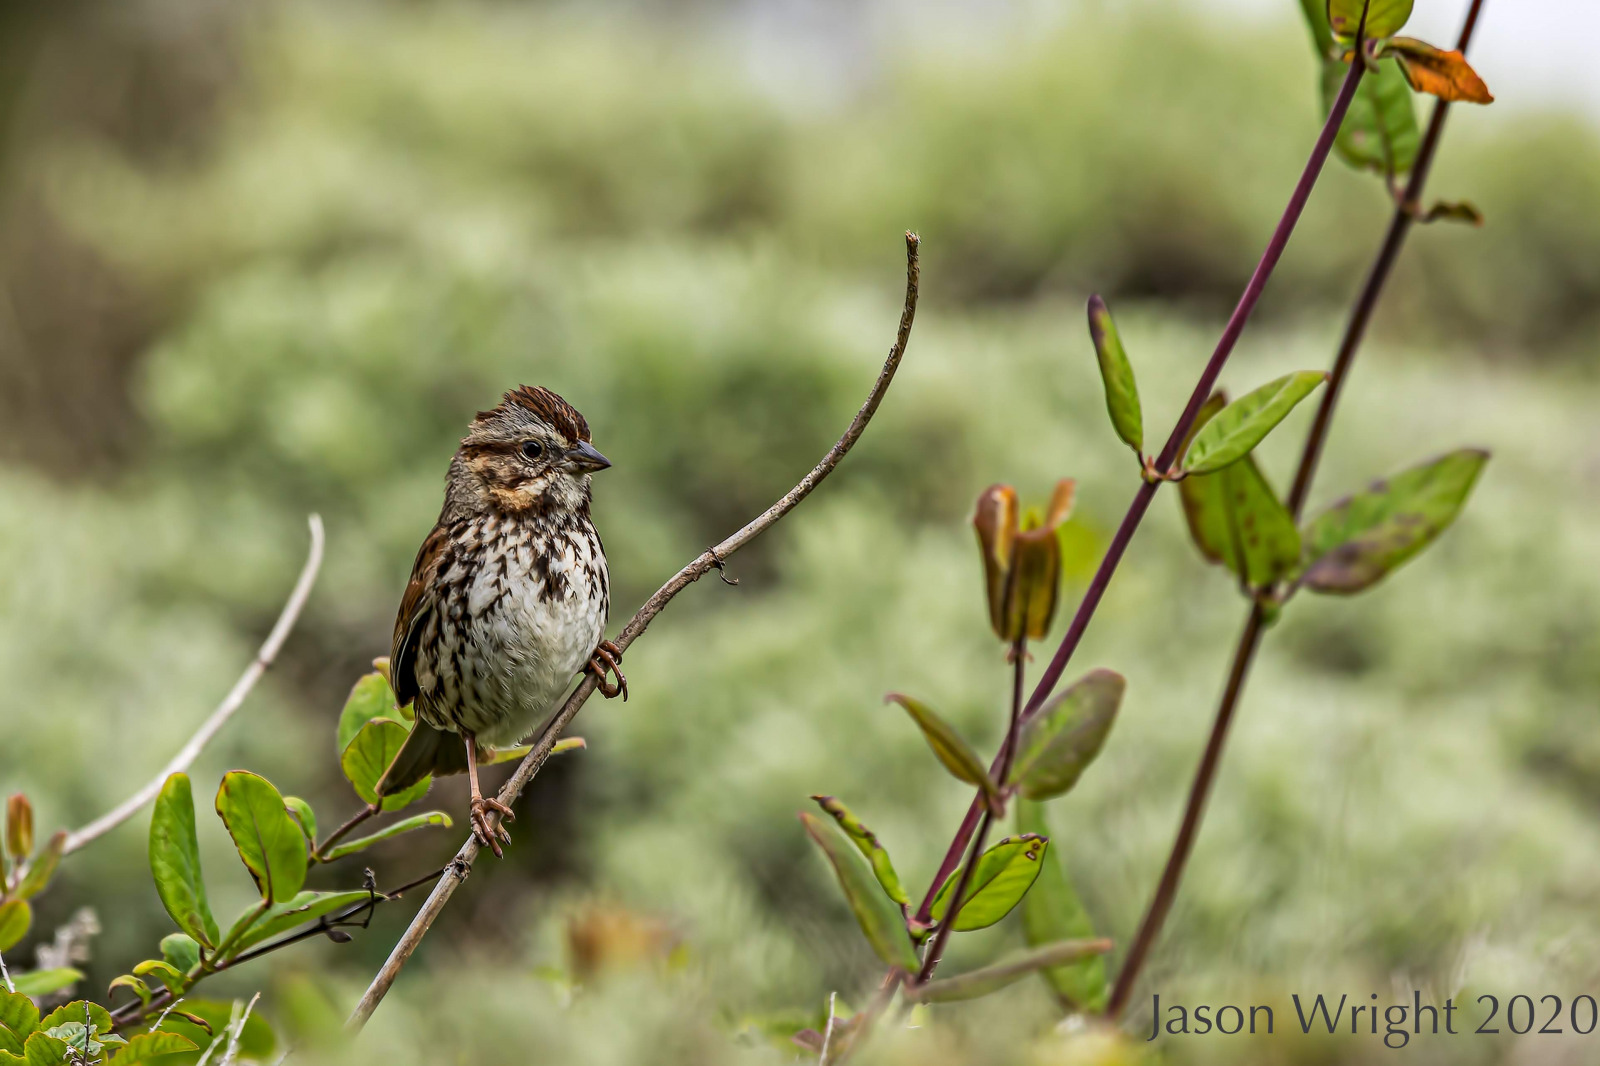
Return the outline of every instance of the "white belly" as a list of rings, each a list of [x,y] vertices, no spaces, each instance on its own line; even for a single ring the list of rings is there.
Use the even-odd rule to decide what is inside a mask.
[[[433,684],[422,684],[431,694],[424,718],[437,727],[471,732],[480,744],[493,747],[513,745],[544,725],[558,709],[558,702],[602,638],[609,602],[608,574],[597,537],[586,524],[541,542],[514,537],[515,548],[500,550],[505,541],[485,535],[457,573],[446,573],[445,585],[456,590],[442,620],[445,654],[423,666]]]

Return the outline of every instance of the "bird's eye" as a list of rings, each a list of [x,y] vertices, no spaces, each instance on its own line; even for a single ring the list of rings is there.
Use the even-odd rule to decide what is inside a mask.
[[[530,460],[537,460],[542,453],[543,449],[542,444],[536,440],[526,440],[520,446],[520,451],[523,456]]]

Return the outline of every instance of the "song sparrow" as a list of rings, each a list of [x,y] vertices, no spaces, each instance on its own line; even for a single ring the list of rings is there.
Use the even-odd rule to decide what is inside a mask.
[[[577,671],[595,671],[606,697],[627,693],[617,648],[601,640],[609,608],[609,578],[603,546],[590,518],[590,474],[611,464],[591,443],[586,420],[562,398],[547,389],[524,386],[507,393],[498,407],[478,414],[450,464],[442,513],[420,549],[398,613],[390,663],[391,680],[400,706],[415,703],[415,726],[378,785],[380,795],[401,791],[427,776],[467,772],[471,788],[471,823],[481,842],[502,854],[486,816],[491,807],[510,819],[510,808],[481,794],[476,768],[493,748],[517,742],[545,724]],[[616,684],[607,684],[607,670],[616,673]]]

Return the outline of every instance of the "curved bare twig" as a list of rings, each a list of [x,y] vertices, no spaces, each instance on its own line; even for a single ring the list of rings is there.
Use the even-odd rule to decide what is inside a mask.
[[[724,560],[783,518],[829,475],[859,439],[881,403],[905,353],[916,309],[919,280],[919,236],[906,232],[907,278],[903,309],[894,343],[872,390],[841,438],[797,485],[751,522],[685,566],[645,602],[614,640],[619,650],[626,650],[677,594],[712,570],[719,570]],[[347,1023],[348,1030],[360,1031],[390,987],[457,887],[464,881],[479,850],[476,836],[469,836],[358,1003]],[[587,674],[497,795],[500,802],[511,805],[541,768],[560,734],[598,685],[594,676]]]
[[[295,585],[276,622],[254,659],[210,716],[158,775],[116,808],[80,829],[70,832],[63,847],[63,854],[70,854],[125,822],[156,797],[170,774],[187,770],[206,746],[234,714],[275,659],[296,622],[313,587],[322,561],[324,546],[324,529],[320,516],[314,513],[308,517],[311,540],[308,556]]]

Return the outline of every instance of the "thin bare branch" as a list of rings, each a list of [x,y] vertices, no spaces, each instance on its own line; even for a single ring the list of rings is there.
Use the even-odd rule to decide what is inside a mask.
[[[324,530],[320,516],[312,513],[308,519],[311,541],[307,559],[296,583],[275,624],[254,659],[211,715],[158,775],[116,808],[85,826],[69,834],[62,854],[70,854],[122,824],[155,798],[169,775],[188,770],[205,747],[237,711],[260,679],[271,666],[296,622],[314,585],[323,558]]]
[[[879,407],[904,356],[916,311],[920,271],[918,235],[906,232],[907,277],[903,308],[894,343],[869,395],[840,439],[797,485],[751,522],[685,566],[645,602],[613,641],[624,652],[678,593],[713,570],[719,571],[726,558],[745,546],[789,513],[831,473],[859,439]],[[455,891],[466,878],[479,851],[476,836],[469,836],[356,1006],[346,1025],[349,1030],[360,1031]],[[498,794],[498,800],[510,806],[542,767],[557,739],[598,685],[593,675],[586,675]],[[497,824],[498,815],[490,814]]]

